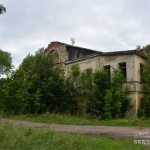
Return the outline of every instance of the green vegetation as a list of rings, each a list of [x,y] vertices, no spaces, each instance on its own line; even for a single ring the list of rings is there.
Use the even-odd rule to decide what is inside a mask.
[[[3,75],[7,75],[10,71],[12,68],[12,61],[11,54],[0,49],[0,77]]]
[[[94,89],[95,87],[94,93],[96,96],[95,98],[96,102],[94,102],[95,107],[94,110],[97,110],[98,114],[102,119],[121,118],[126,116],[127,110],[129,107],[129,100],[127,97],[127,91],[126,89],[122,89],[122,85],[124,80],[121,70],[114,70],[111,83],[110,82],[109,78],[108,80],[108,75],[106,70],[99,70],[94,73],[94,85],[95,83]]]
[[[39,114],[47,112],[57,112],[61,113],[68,103],[63,100],[66,98],[65,95],[69,95],[65,87],[65,81],[63,71],[58,67],[54,67],[55,64],[53,59],[50,55],[50,54],[45,55],[44,53],[44,49],[39,49],[41,50],[37,51],[35,55],[30,55],[30,54],[24,59],[22,63],[16,71],[12,73],[12,75],[6,79],[5,84],[3,84],[0,88],[0,110],[4,112],[16,114],[32,114],[37,113]]]
[[[6,79],[0,79],[0,109],[1,113],[14,114],[12,115],[23,114],[29,115],[32,114],[42,114],[49,113],[60,114],[77,115],[83,117],[87,116],[91,118],[108,119],[113,119],[124,118],[128,117],[128,111],[130,108],[130,101],[127,95],[128,90],[122,87],[124,80],[121,70],[114,69],[110,79],[110,73],[107,67],[102,68],[104,69],[96,70],[94,73],[91,68],[87,68],[86,70],[81,72],[80,68],[78,64],[74,64],[70,69],[67,77],[65,77],[63,67],[60,63],[59,65],[56,60],[57,54],[56,52],[45,54],[44,52],[44,48],[40,48],[34,55],[27,55],[22,62],[19,67],[19,68],[12,72],[10,72],[12,67],[10,54],[1,50],[0,61],[0,74],[4,74],[11,73]],[[148,93],[144,97],[142,101],[142,109],[139,110],[138,116],[146,117],[150,117],[150,96],[149,92],[150,86],[149,72],[150,61],[149,46],[146,47],[148,53],[147,60],[145,66],[145,79],[146,83],[144,87],[145,93]]]
[[[139,150],[143,149],[148,150],[149,146],[142,145],[136,144],[133,143],[133,140],[114,139],[98,137],[84,135],[74,134],[75,135],[65,133],[61,133],[48,130],[38,129],[34,129],[18,127],[13,126],[9,125],[1,125],[0,128],[0,149],[19,149],[24,150],[31,149],[50,150],[50,149],[55,150],[63,150],[61,149],[68,150],[97,150],[101,149],[102,150],[121,150],[119,149],[125,150],[127,149],[132,150],[134,149]]]
[[[145,94],[144,95],[144,96],[141,102],[141,109],[139,109],[138,113],[138,117],[144,117],[149,118],[150,116],[150,45],[147,45],[144,47],[147,53],[147,57],[144,67],[144,80],[145,84],[144,85],[144,89],[143,89]]]
[[[89,118],[82,118],[78,116],[65,115],[59,114],[50,114],[46,113],[48,114],[34,115],[7,115],[5,114],[0,116],[0,117],[5,118],[21,120],[24,120],[34,122],[51,123],[60,124],[64,124],[81,125],[93,125],[116,126],[136,126],[150,127],[150,119],[141,119],[137,118],[133,119],[134,118],[126,119],[128,118],[120,119],[113,119],[105,120]]]
[[[77,64],[73,65],[72,65],[70,73],[70,83],[72,83],[72,90],[74,101],[76,114],[81,115],[87,114],[92,116],[90,117],[94,117],[96,116],[100,118],[105,119],[119,118],[126,117],[128,108],[129,108],[129,100],[127,97],[127,90],[122,88],[123,81],[124,81],[122,73],[120,70],[114,70],[112,77],[112,81],[110,83],[110,78],[108,74],[107,70],[101,69],[102,70],[97,70],[93,73],[91,68],[87,68],[85,71],[81,72],[79,67]]]
[[[16,70],[9,76],[5,80],[5,81],[0,88],[0,107],[1,113],[18,114],[41,114],[49,112],[50,113],[63,113],[71,115],[77,115],[82,116],[89,115],[92,117],[98,117],[103,119],[120,118],[126,116],[129,102],[126,95],[126,91],[122,89],[123,78],[120,70],[115,70],[112,78],[112,82],[110,82],[110,78],[108,78],[108,74],[106,70],[98,70],[94,72],[89,68],[82,72],[81,72],[78,64],[72,65],[69,75],[66,78],[64,75],[64,71],[62,66],[57,64],[56,58],[54,53],[45,54],[43,48],[41,48],[33,55],[28,55],[23,61],[17,70]]]

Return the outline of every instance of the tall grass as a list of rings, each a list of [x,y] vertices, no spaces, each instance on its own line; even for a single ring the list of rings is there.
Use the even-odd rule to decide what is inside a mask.
[[[115,139],[104,138],[91,136],[74,134],[65,133],[61,133],[43,129],[34,129],[19,127],[14,126],[10,125],[0,125],[0,149],[3,150],[5,149],[10,150],[10,149],[17,150],[128,150],[126,149],[131,150],[135,149],[138,150],[144,149],[145,150],[149,150],[149,146],[141,145],[134,144],[133,141],[129,140]]]

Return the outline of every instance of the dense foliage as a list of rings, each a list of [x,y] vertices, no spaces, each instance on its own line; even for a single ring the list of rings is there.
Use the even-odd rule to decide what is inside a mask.
[[[6,52],[0,49],[0,77],[3,75],[7,75],[9,73],[13,66],[12,65],[12,61],[11,54],[8,52]]]
[[[43,113],[48,111],[51,112],[61,112],[62,110],[62,106],[65,105],[63,102],[64,93],[66,92],[65,88],[65,81],[63,72],[58,66],[54,67],[54,62],[51,56],[50,55],[46,55],[43,53],[45,49],[41,49],[33,56],[34,55],[29,55],[24,59],[22,63],[16,71],[6,80],[4,85],[1,87],[0,92],[0,103],[1,111],[13,113]]]
[[[78,64],[72,65],[67,77],[64,76],[64,72],[63,67],[58,65],[53,55],[44,53],[44,49],[40,49],[33,55],[28,55],[23,61],[17,70],[15,71],[5,80],[0,88],[0,108],[1,112],[19,114],[41,114],[47,112],[59,113],[63,113],[83,115],[97,116],[104,119],[111,118],[119,118],[125,116],[129,105],[129,100],[126,95],[126,90],[122,90],[123,79],[122,74],[119,70],[115,70],[113,74],[112,81],[108,80],[108,75],[106,70],[98,70],[94,72],[89,68],[82,72],[81,72]]]
[[[103,119],[117,118],[124,117],[126,116],[128,108],[129,108],[129,99],[127,96],[127,89],[123,89],[122,87],[124,79],[120,70],[114,70],[113,75],[112,81],[110,82],[109,78],[108,80],[108,75],[106,70],[98,70],[94,72],[91,71],[93,70],[89,68],[82,72],[80,72],[80,67],[76,64],[71,67],[70,75],[72,80],[72,84],[75,104],[75,110],[77,114],[81,115],[90,114],[93,118],[93,116],[97,116]]]
[[[139,109],[138,114],[139,117],[150,117],[150,45],[147,45],[143,48],[146,50],[147,56],[147,57],[144,68],[144,82],[145,80],[144,89],[144,96],[141,102],[141,109]]]

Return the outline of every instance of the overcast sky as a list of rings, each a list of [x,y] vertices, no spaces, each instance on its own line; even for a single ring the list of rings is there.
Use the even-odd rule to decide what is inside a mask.
[[[6,7],[7,11],[4,15],[0,15],[0,49],[7,51],[11,53],[13,58],[13,65],[18,66],[26,56],[28,53],[34,54],[38,49],[42,47],[46,48],[51,41],[58,41],[71,44],[70,39],[75,37],[75,45],[93,49],[101,51],[115,51],[124,50],[135,49],[137,45],[143,46],[150,43],[150,0],[0,0],[0,4],[2,4]]]

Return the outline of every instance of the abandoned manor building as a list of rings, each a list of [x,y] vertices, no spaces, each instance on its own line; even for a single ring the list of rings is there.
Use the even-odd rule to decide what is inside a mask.
[[[146,57],[142,51],[136,50],[117,51],[111,52],[102,52],[86,48],[76,46],[56,41],[52,42],[51,42],[45,50],[45,53],[56,53],[58,56],[57,61],[63,65],[66,75],[72,65],[77,64],[80,66],[80,70],[83,71],[87,69],[88,68],[92,68],[93,71],[99,69],[106,68],[110,76],[110,78],[113,71],[113,67],[115,69],[120,68],[126,81],[123,86],[127,86],[129,90],[129,96],[131,100],[132,109],[130,110],[129,115],[135,117],[137,116],[138,109],[140,106],[143,93],[142,88],[143,90],[143,65],[145,61]]]

